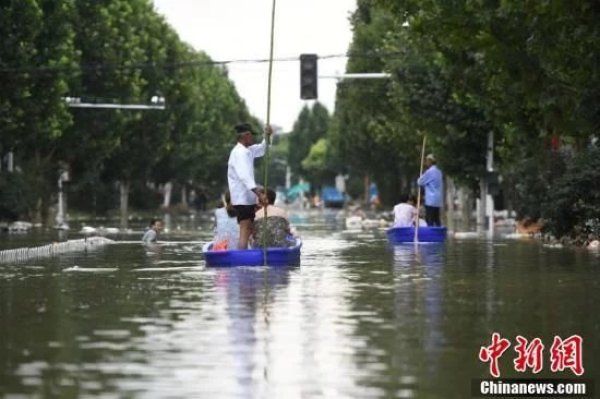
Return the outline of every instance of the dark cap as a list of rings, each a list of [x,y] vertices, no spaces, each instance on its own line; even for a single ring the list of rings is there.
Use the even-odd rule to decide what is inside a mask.
[[[243,123],[235,126],[235,130],[238,135],[248,132],[253,133],[251,125],[247,123]]]

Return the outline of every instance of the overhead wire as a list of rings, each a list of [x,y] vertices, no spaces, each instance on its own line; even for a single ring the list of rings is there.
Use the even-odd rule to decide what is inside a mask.
[[[225,66],[233,64],[259,64],[271,62],[269,58],[260,58],[256,59],[242,59],[194,61],[163,63],[151,62],[126,64],[104,63],[79,64],[75,65],[31,66],[13,66],[0,64],[0,73],[13,73],[26,74],[56,72],[74,72],[78,73],[108,70],[134,70],[155,68],[168,69],[207,66]],[[326,60],[340,58],[392,58],[401,54],[400,52],[388,53],[382,53],[373,52],[369,53],[343,53],[321,55],[317,57],[320,60]],[[293,62],[299,61],[299,56],[289,56],[272,59],[272,62]]]

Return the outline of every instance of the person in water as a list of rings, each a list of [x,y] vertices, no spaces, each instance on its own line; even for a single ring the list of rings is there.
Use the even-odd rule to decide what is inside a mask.
[[[156,243],[159,235],[163,228],[162,220],[158,219],[152,219],[149,224],[149,228],[144,234],[142,238],[142,242],[147,244],[150,243]]]
[[[222,204],[223,206],[215,210],[215,225],[213,243],[213,250],[233,250],[238,248],[239,238],[239,228],[236,211],[231,203],[230,193],[227,191],[222,197]]]
[[[271,136],[273,132],[271,126],[266,126],[265,131],[265,137],[260,144],[254,144],[254,139],[252,134],[252,130],[249,124],[245,123],[236,126],[235,130],[237,134],[237,143],[232,150],[228,162],[228,183],[231,196],[231,203],[236,211],[240,232],[238,247],[240,249],[247,249],[252,229],[252,224],[255,218],[257,199],[259,203],[263,203],[264,194],[260,194],[254,178],[254,159],[263,156],[267,145],[266,138]]]

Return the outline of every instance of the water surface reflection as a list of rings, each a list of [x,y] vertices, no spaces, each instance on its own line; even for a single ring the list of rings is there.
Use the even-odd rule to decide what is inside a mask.
[[[211,236],[209,227],[194,234],[187,232],[158,247],[146,247],[134,242],[113,245],[100,250],[0,267],[0,394],[66,398],[84,396],[134,397],[333,397],[468,398],[471,379],[486,376],[487,369],[475,356],[494,330],[511,339],[517,334],[543,338],[576,333],[584,335],[586,375],[598,375],[600,320],[595,311],[600,299],[599,257],[581,251],[548,249],[536,244],[494,241],[451,241],[441,245],[408,245],[389,248],[381,231],[346,231],[336,212],[310,213],[294,219],[304,242],[301,267],[289,268],[205,268],[201,255],[201,242]],[[510,376],[511,358],[502,360],[501,367]]]

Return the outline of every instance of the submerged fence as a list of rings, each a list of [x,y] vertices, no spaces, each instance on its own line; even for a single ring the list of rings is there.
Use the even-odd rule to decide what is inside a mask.
[[[0,263],[13,263],[22,262],[31,259],[49,257],[61,254],[80,251],[83,251],[114,243],[115,241],[102,237],[95,237],[97,236],[83,239],[71,240],[65,242],[55,243],[37,247],[27,247],[0,251]]]

